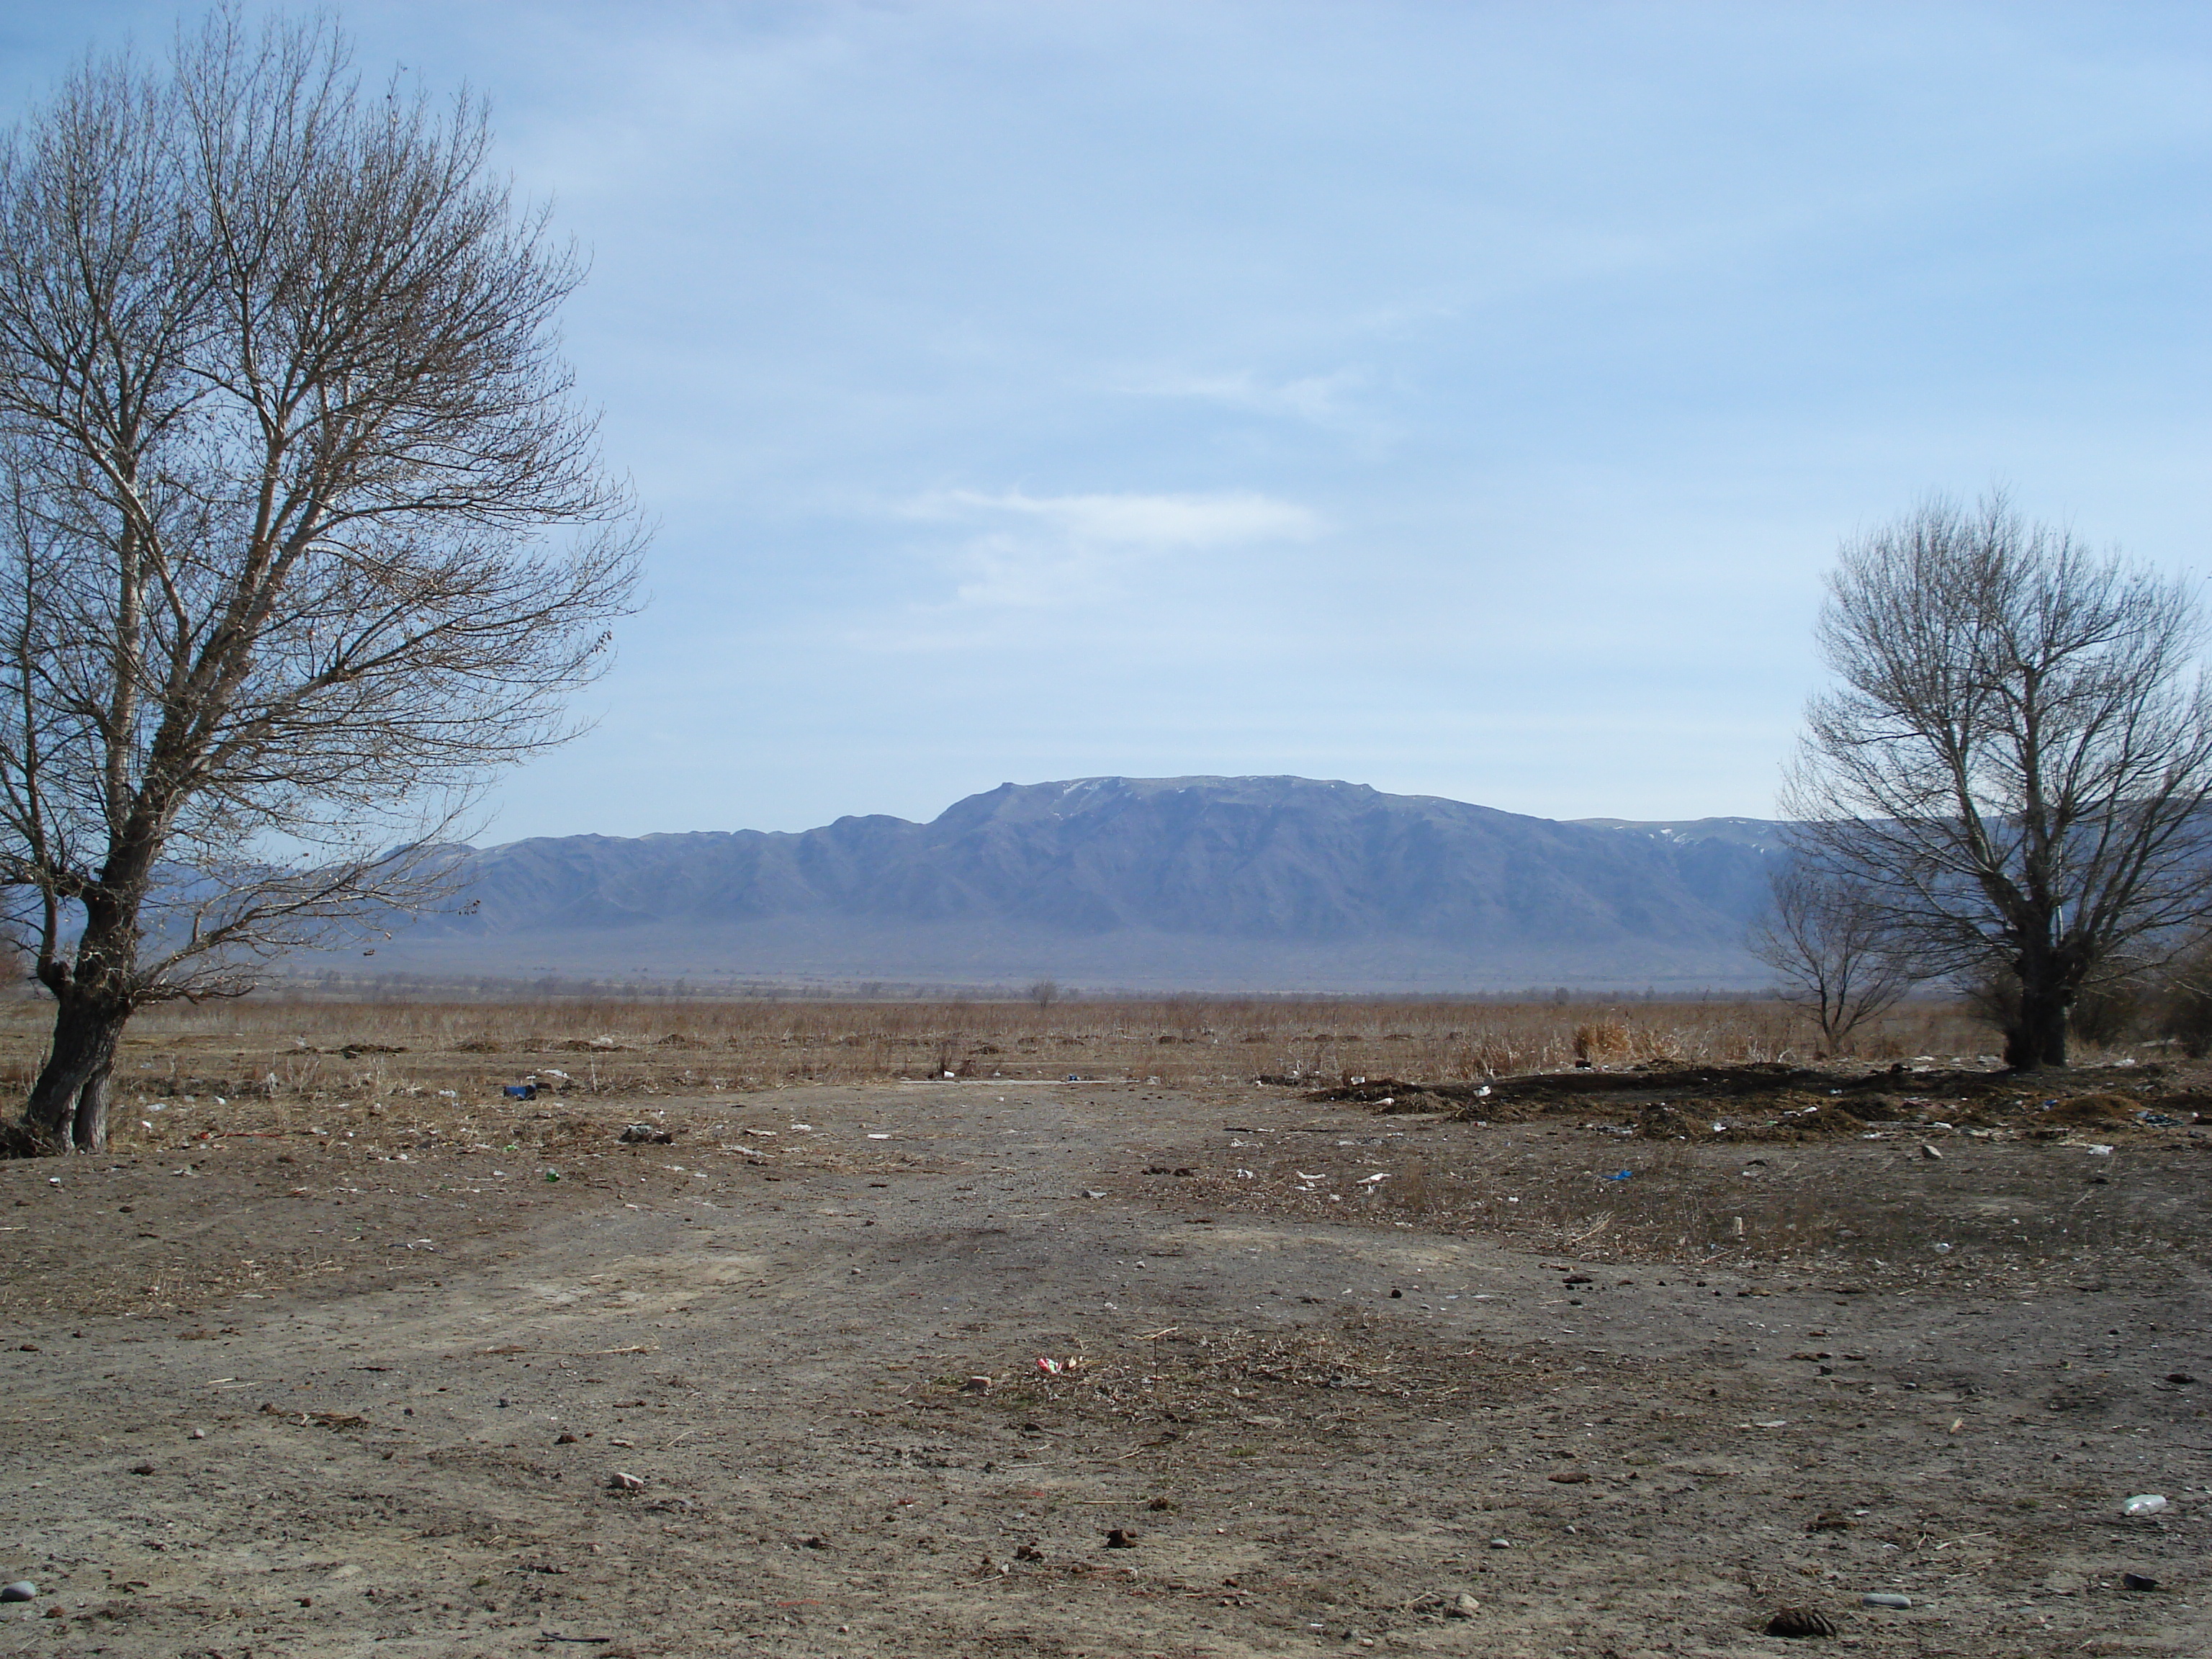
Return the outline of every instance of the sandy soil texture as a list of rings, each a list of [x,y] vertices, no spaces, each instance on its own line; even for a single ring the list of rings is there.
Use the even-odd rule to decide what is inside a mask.
[[[1231,1655],[1382,1650],[1486,1655],[2180,1655],[2211,1652],[2212,1362],[2203,1200],[2212,1140],[2191,1121],[1974,1132],[1933,1115],[1820,1138],[1690,1140],[1635,1131],[1656,1103],[1557,1100],[1510,1123],[1310,1099],[1290,1089],[958,1080],[689,1097],[520,1103],[459,1137],[362,1115],[246,1134],[203,1113],[189,1142],[100,1158],[0,1165],[0,1376],[5,1376],[0,1575],[36,1581],[37,1600],[0,1607],[0,1655]],[[1793,1641],[1765,1632],[1790,1607],[1821,1614],[1837,1634]],[[2158,1515],[2121,1513],[2140,1492],[2168,1498]],[[617,1140],[632,1117],[670,1142]],[[1678,1115],[1743,1109],[1674,1098]]]

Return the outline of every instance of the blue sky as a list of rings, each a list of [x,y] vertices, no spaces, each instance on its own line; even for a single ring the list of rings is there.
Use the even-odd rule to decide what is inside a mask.
[[[1215,3],[530,4],[442,0],[345,7],[363,68],[489,94],[506,167],[593,256],[593,278],[564,315],[569,352],[617,466],[659,521],[647,609],[622,629],[620,665],[586,698],[592,733],[501,783],[483,836],[810,826],[852,811],[927,817],[975,789],[1074,775],[1302,773],[1557,817],[1766,814],[1814,672],[1808,629],[1838,539],[1938,489],[2009,483],[2021,506],[2172,568],[2206,571],[2212,14],[2200,5]],[[23,108],[89,43],[166,42],[174,5],[0,3],[0,102]]]

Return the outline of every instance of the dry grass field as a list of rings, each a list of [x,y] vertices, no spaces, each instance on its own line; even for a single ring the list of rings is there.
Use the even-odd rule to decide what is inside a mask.
[[[108,1154],[0,1165],[0,1443],[18,1477],[0,1496],[0,1576],[38,1582],[35,1601],[0,1610],[0,1655],[1229,1655],[1385,1650],[1508,1656],[1780,1655],[1802,1645],[1765,1626],[1799,1607],[1868,1655],[2192,1655],[2208,1650],[2203,1559],[2212,1514],[2212,1236],[2201,1197],[2212,1163],[2212,1073],[2150,1048],[2024,1080],[1996,1070],[1982,1033],[1944,1004],[1902,1009],[1849,1060],[1825,1061],[1777,1003],[944,1002],[414,1002],[258,1000],[160,1013],[133,1026]],[[20,1082],[38,1058],[38,1009],[18,1003],[0,1030],[0,1063]]]
[[[1325,1000],[995,1001],[576,1000],[453,1002],[269,997],[150,1010],[130,1027],[118,1082],[124,1108],[191,1097],[288,1103],[419,1099],[497,1100],[501,1086],[535,1078],[553,1092],[605,1096],[956,1078],[1134,1079],[1184,1087],[1248,1082],[1260,1076],[1317,1082],[1365,1074],[1454,1082],[1565,1068],[1579,1059],[1609,1065],[1810,1060],[1819,1034],[1788,1006],[1771,1001],[1526,1003]],[[1856,1052],[1869,1059],[1978,1055],[1992,1039],[1949,1002],[1901,1007],[1861,1039]],[[0,1013],[0,1088],[26,1087],[44,1050],[49,1006],[25,1000]]]

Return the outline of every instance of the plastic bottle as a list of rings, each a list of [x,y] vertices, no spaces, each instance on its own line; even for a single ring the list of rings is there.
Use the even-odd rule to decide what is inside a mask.
[[[2155,1515],[2167,1509],[2169,1501],[2163,1495],[2145,1494],[2129,1497],[2122,1505],[2124,1515],[2132,1517]]]

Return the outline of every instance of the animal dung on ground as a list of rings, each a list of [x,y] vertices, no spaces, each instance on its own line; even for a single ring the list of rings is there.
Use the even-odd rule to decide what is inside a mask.
[[[1121,1549],[1133,1548],[1137,1546],[1138,1534],[1122,1528],[1115,1528],[1108,1531],[1105,1536],[1105,1547]]]
[[[1786,1607],[1777,1612],[1765,1626],[1766,1634],[1777,1637],[1796,1638],[1829,1638],[1837,1635],[1837,1628],[1832,1620],[1817,1610],[1801,1607]]]

